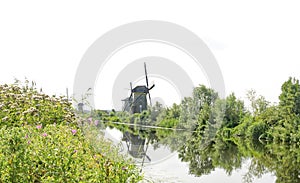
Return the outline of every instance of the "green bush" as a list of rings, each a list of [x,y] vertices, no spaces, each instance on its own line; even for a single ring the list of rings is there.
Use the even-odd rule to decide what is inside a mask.
[[[89,141],[85,138],[80,130],[63,125],[48,125],[44,127],[38,126],[10,127],[12,128],[1,127],[0,131],[0,173],[1,175],[0,182],[126,182],[127,178],[131,178],[132,182],[136,182],[140,178],[135,167],[124,160],[119,159],[118,161],[109,158],[98,152],[95,148],[91,147]]]
[[[27,124],[31,124],[35,125],[40,124],[44,125],[49,124],[62,124],[60,123],[66,124],[75,123],[75,115],[71,104],[66,98],[62,97],[51,96],[38,92],[35,87],[34,82],[30,87],[27,81],[25,86],[21,86],[20,84],[6,85],[8,84],[0,85],[0,127],[4,125],[7,126],[22,126]]]
[[[138,182],[141,178],[138,169],[128,160],[118,154],[118,150],[101,136],[95,126],[99,122],[88,123],[75,116],[74,109],[67,99],[63,97],[49,96],[37,91],[34,83],[30,86],[27,80],[25,86],[19,84],[7,85],[0,85],[0,183],[13,182],[115,182]]]

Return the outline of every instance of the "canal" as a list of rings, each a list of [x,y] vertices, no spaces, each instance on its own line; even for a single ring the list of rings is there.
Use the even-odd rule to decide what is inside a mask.
[[[238,183],[243,182],[267,183],[272,182],[299,182],[300,178],[300,165],[296,163],[300,156],[300,150],[298,147],[269,144],[262,142],[250,142],[240,138],[230,139],[224,139],[216,137],[207,141],[199,138],[194,132],[146,127],[141,128],[134,126],[129,127],[121,124],[107,126],[101,130],[109,140],[119,147],[120,153],[125,154],[132,158],[143,174],[145,178],[142,182],[184,183],[215,182],[234,182]]]

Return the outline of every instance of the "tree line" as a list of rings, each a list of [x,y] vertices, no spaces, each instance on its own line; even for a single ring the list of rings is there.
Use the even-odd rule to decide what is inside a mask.
[[[251,90],[247,92],[247,98],[250,103],[250,107],[246,107],[244,101],[238,98],[232,93],[225,98],[220,98],[217,92],[212,89],[202,85],[194,88],[192,96],[184,98],[180,104],[174,104],[170,107],[164,107],[158,102],[141,113],[131,114],[127,112],[119,112],[113,111],[109,113],[98,110],[93,111],[93,115],[104,121],[114,121],[152,125],[169,128],[178,129],[186,129],[198,134],[203,139],[209,140],[217,136],[221,136],[225,138],[238,137],[254,140],[272,141],[278,143],[299,143],[300,139],[300,85],[298,79],[290,77],[287,81],[282,84],[281,91],[278,104],[272,104],[261,95],[257,95],[255,91]]]

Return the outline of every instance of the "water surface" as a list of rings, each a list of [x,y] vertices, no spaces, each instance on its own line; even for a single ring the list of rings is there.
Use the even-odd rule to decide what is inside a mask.
[[[110,139],[116,145],[120,147],[120,153],[129,155],[141,169],[145,176],[144,182],[185,183],[202,182],[234,182],[238,183],[243,182],[267,183],[272,182],[300,182],[300,167],[299,163],[300,151],[298,147],[279,145],[245,142],[241,139],[236,140],[215,138],[208,141],[196,138],[193,132],[156,129],[140,129],[118,125],[113,127],[107,127],[103,130],[106,138]]]

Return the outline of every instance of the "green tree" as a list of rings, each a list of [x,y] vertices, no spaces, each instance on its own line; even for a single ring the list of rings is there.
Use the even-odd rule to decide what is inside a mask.
[[[215,101],[218,97],[218,93],[213,90],[214,89],[208,88],[204,85],[200,85],[200,86],[194,88],[193,93],[193,98],[194,104],[197,108],[201,110],[205,104],[210,105],[210,106],[213,105]]]
[[[240,124],[245,114],[244,102],[236,98],[236,96],[232,92],[226,99],[225,113],[224,118],[223,127],[232,128],[233,128],[239,124]]]
[[[287,81],[282,85],[281,90],[282,91],[279,97],[280,102],[279,103],[280,108],[285,112],[290,114],[293,113],[297,115],[299,115],[300,113],[300,87],[299,80],[294,78],[292,78],[290,77],[288,81]]]
[[[160,126],[170,128],[176,128],[177,125],[179,121],[180,113],[180,106],[176,104],[173,104],[172,107],[165,109],[158,118],[157,125]]]
[[[249,90],[247,93],[247,98],[250,102],[250,106],[251,106],[250,110],[253,115],[256,116],[261,113],[265,111],[268,107],[270,103],[265,99],[266,98],[260,95],[258,97],[255,90]]]

